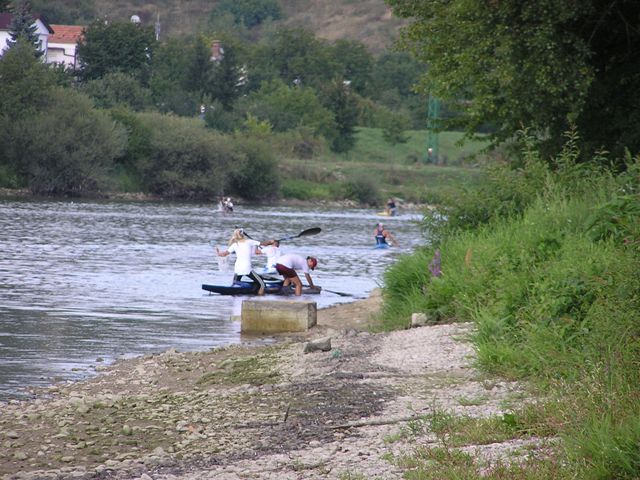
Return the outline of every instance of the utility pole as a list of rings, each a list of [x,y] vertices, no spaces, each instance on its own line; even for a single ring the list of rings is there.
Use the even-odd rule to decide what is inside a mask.
[[[428,133],[427,142],[427,151],[426,162],[429,163],[437,164],[439,159],[438,130],[438,122],[440,106],[440,101],[429,93],[428,106],[427,129]]]

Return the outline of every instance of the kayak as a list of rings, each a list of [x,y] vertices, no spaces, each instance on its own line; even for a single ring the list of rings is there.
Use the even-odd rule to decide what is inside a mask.
[[[254,281],[237,281],[230,285],[216,285],[202,284],[202,289],[211,293],[217,293],[221,295],[257,295],[259,287]],[[286,295],[293,295],[295,291],[292,285],[283,288],[283,280],[265,281],[265,294]],[[321,291],[321,287],[315,286],[313,287],[303,287],[302,294],[319,294]]]
[[[392,246],[387,243],[379,243],[374,246],[375,249],[384,249],[391,248],[389,247]]]

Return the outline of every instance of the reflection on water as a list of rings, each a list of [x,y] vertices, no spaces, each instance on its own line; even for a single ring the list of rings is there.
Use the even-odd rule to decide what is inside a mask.
[[[158,203],[3,201],[0,206],[0,400],[16,395],[22,386],[46,385],[58,380],[73,380],[90,374],[96,366],[116,359],[175,348],[179,350],[202,350],[221,345],[240,342],[240,324],[231,317],[239,314],[242,298],[209,295],[200,288],[202,283],[229,284],[232,274],[220,271],[212,244],[224,247],[233,229],[240,225],[255,239],[278,238],[317,226],[323,229],[319,235],[300,238],[281,244],[282,251],[317,256],[320,264],[312,275],[316,284],[354,295],[345,297],[327,293],[312,296],[319,308],[365,296],[379,284],[383,270],[400,252],[407,252],[423,241],[416,222],[420,215],[407,215],[383,220],[401,243],[401,249],[377,250],[373,248],[373,229],[380,218],[373,211],[274,207],[240,207],[232,214],[220,214],[214,206]],[[265,260],[257,258],[257,268]]]

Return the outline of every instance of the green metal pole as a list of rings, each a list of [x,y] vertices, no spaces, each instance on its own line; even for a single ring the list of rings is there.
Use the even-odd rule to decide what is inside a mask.
[[[429,95],[428,104],[427,131],[428,131],[427,144],[427,153],[426,162],[437,164],[439,157],[438,124],[440,105],[440,101],[431,95]]]

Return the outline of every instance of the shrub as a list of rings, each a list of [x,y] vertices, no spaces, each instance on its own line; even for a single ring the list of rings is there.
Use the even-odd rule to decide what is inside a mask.
[[[236,138],[234,148],[236,154],[233,167],[229,174],[228,187],[232,192],[249,200],[257,200],[276,197],[279,193],[280,180],[277,169],[277,162],[265,144],[254,139]]]
[[[143,126],[151,132],[151,136],[149,156],[138,163],[138,168],[142,175],[147,188],[152,193],[160,195],[181,198],[208,198],[218,195],[224,188],[227,172],[236,158],[230,145],[229,139],[206,129],[201,121],[158,114],[140,114]]]
[[[106,187],[108,175],[114,165],[114,160],[123,153],[126,143],[126,132],[103,112],[95,110],[87,97],[69,90],[58,89],[52,92],[48,106],[32,116],[16,123],[9,155],[10,160],[18,173],[26,182],[32,191],[39,194],[65,194],[74,195],[96,192]]]

